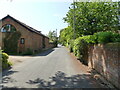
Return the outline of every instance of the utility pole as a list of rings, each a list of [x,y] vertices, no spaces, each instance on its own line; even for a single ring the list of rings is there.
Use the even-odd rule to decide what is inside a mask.
[[[56,46],[57,48],[58,41],[57,32],[57,28],[56,30]]]
[[[74,34],[73,39],[77,38],[76,37],[75,30],[75,20],[76,22],[75,17],[75,0],[73,0],[73,28]]]
[[[57,28],[56,30],[56,38],[57,36]]]

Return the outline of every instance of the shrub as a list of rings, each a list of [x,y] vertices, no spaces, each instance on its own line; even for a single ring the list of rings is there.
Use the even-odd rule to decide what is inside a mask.
[[[82,39],[88,44],[92,44],[96,43],[96,41],[97,37],[94,35],[86,35],[88,36],[84,36],[80,38]]]
[[[1,60],[2,64],[2,68],[3,70],[8,68],[13,64],[10,62],[8,62],[9,55],[6,53],[2,52],[1,54],[2,56],[0,60]]]
[[[95,40],[96,44],[98,43],[103,44],[111,42],[120,42],[120,34],[111,32],[100,32],[96,33],[92,36],[96,37],[96,42]]]
[[[29,48],[28,47],[26,51],[21,54],[23,55],[33,55],[33,50],[32,50]]]
[[[74,42],[73,53],[74,51],[75,56],[79,57],[78,58],[78,59],[82,59],[85,52],[86,52],[87,48],[87,42],[82,38],[84,37],[81,37],[77,38]]]
[[[102,44],[106,43],[111,42],[112,34],[112,32],[99,32],[95,34],[94,34],[97,38],[97,42],[101,44]]]
[[[85,36],[77,38],[74,42],[73,49],[75,56],[79,57],[77,58],[80,59],[84,59],[84,56],[87,52],[88,48],[88,44],[92,44],[96,43],[96,37],[92,35],[87,35],[89,36]]]
[[[113,36],[111,40],[113,41],[111,42],[120,42],[120,34],[118,33],[112,33],[112,37]]]
[[[97,33],[93,34],[95,35],[91,35],[80,37],[71,42],[70,47],[70,51],[72,51],[72,49],[75,55],[75,57],[76,55],[78,59],[83,60],[81,61],[85,64],[87,64],[87,61],[86,61],[88,57],[87,58],[88,54],[88,48],[89,44],[99,44],[97,43],[103,44],[111,42],[120,42],[120,34],[116,33],[108,32],[99,32]]]
[[[88,53],[88,46],[91,44],[99,44],[97,43],[103,44],[111,42],[120,42],[120,34],[111,32],[100,32],[96,33],[94,35],[90,35],[77,38],[78,39],[72,40],[70,42],[70,48],[69,46],[70,52],[74,51],[73,52],[78,59],[83,60],[82,62],[87,63],[85,60],[87,59]]]
[[[74,40],[70,40],[69,47],[70,52],[73,52],[74,42]]]
[[[2,58],[5,60],[7,60],[9,57],[10,56],[6,53],[2,53]]]

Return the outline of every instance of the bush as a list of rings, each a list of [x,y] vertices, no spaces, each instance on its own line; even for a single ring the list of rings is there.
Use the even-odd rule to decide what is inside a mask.
[[[1,57],[0,61],[1,59],[2,64],[2,68],[3,70],[8,68],[13,64],[10,62],[8,62],[9,55],[7,53],[1,52],[2,57]]]
[[[22,53],[22,55],[33,55],[33,49],[32,51],[29,47],[25,52]]]
[[[102,44],[106,43],[111,42],[112,34],[111,32],[101,32],[94,34],[97,38],[97,42],[101,44]]]
[[[2,53],[2,58],[5,60],[7,60],[9,57],[10,56],[6,53]]]
[[[118,33],[112,33],[113,38],[111,38],[112,42],[120,42],[120,34]]]
[[[97,33],[93,34],[95,35],[91,35],[80,37],[71,42],[69,43],[71,43],[70,46],[70,51],[72,51],[72,49],[75,55],[76,57],[77,55],[77,58],[81,60],[84,64],[87,64],[87,61],[86,61],[88,57],[88,46],[91,44],[99,44],[97,43],[103,44],[111,42],[120,42],[120,34],[111,32],[99,32]]]
[[[74,42],[73,53],[74,51],[75,56],[79,57],[78,58],[78,59],[82,59],[84,54],[85,54],[85,53],[87,49],[87,42],[82,38],[84,37],[81,37],[77,38]]]
[[[111,42],[120,42],[120,34],[111,32],[100,32],[96,33],[92,36],[96,37],[96,42],[95,40],[96,44],[98,43],[103,44]]]
[[[70,40],[69,47],[70,52],[73,52],[74,42],[74,40]]]

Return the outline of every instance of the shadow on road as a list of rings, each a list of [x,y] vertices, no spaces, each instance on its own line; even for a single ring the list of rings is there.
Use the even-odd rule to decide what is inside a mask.
[[[53,49],[55,48],[50,48],[52,49],[44,50],[43,50],[37,54],[33,55],[11,55],[9,56],[13,56],[22,57],[20,56],[25,57],[29,57],[27,56],[31,57],[42,56],[46,56],[55,50]]]
[[[97,85],[93,77],[92,79],[92,76],[87,74],[79,74],[68,77],[66,75],[64,72],[59,71],[54,75],[56,76],[50,77],[49,76],[49,81],[47,81],[43,79],[38,78],[34,80],[30,80],[27,82],[26,83],[31,84],[35,84],[39,87],[37,88],[94,88],[101,87]]]
[[[53,48],[42,52],[40,54],[34,55],[37,56],[46,56],[55,50]]]
[[[14,71],[10,69],[11,70],[6,70],[2,72],[2,83],[15,82],[17,82],[15,80],[10,77],[10,75],[11,75],[18,72],[19,71]]]

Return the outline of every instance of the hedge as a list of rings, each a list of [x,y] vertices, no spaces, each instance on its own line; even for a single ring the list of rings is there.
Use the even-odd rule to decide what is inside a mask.
[[[9,55],[8,54],[3,52],[0,50],[1,54],[0,52],[1,55],[0,60],[0,65],[1,65],[3,70],[9,68],[12,64],[12,63],[8,61]]]
[[[86,50],[88,50],[88,46],[91,44],[104,44],[112,42],[120,42],[120,34],[111,32],[97,32],[99,33],[95,33],[94,35],[83,36],[76,39],[74,41],[72,40],[69,45],[70,45],[70,51],[74,51],[73,52],[78,59],[82,60],[82,62],[86,63],[88,63],[84,60],[88,58],[84,56],[87,56],[88,51]]]

